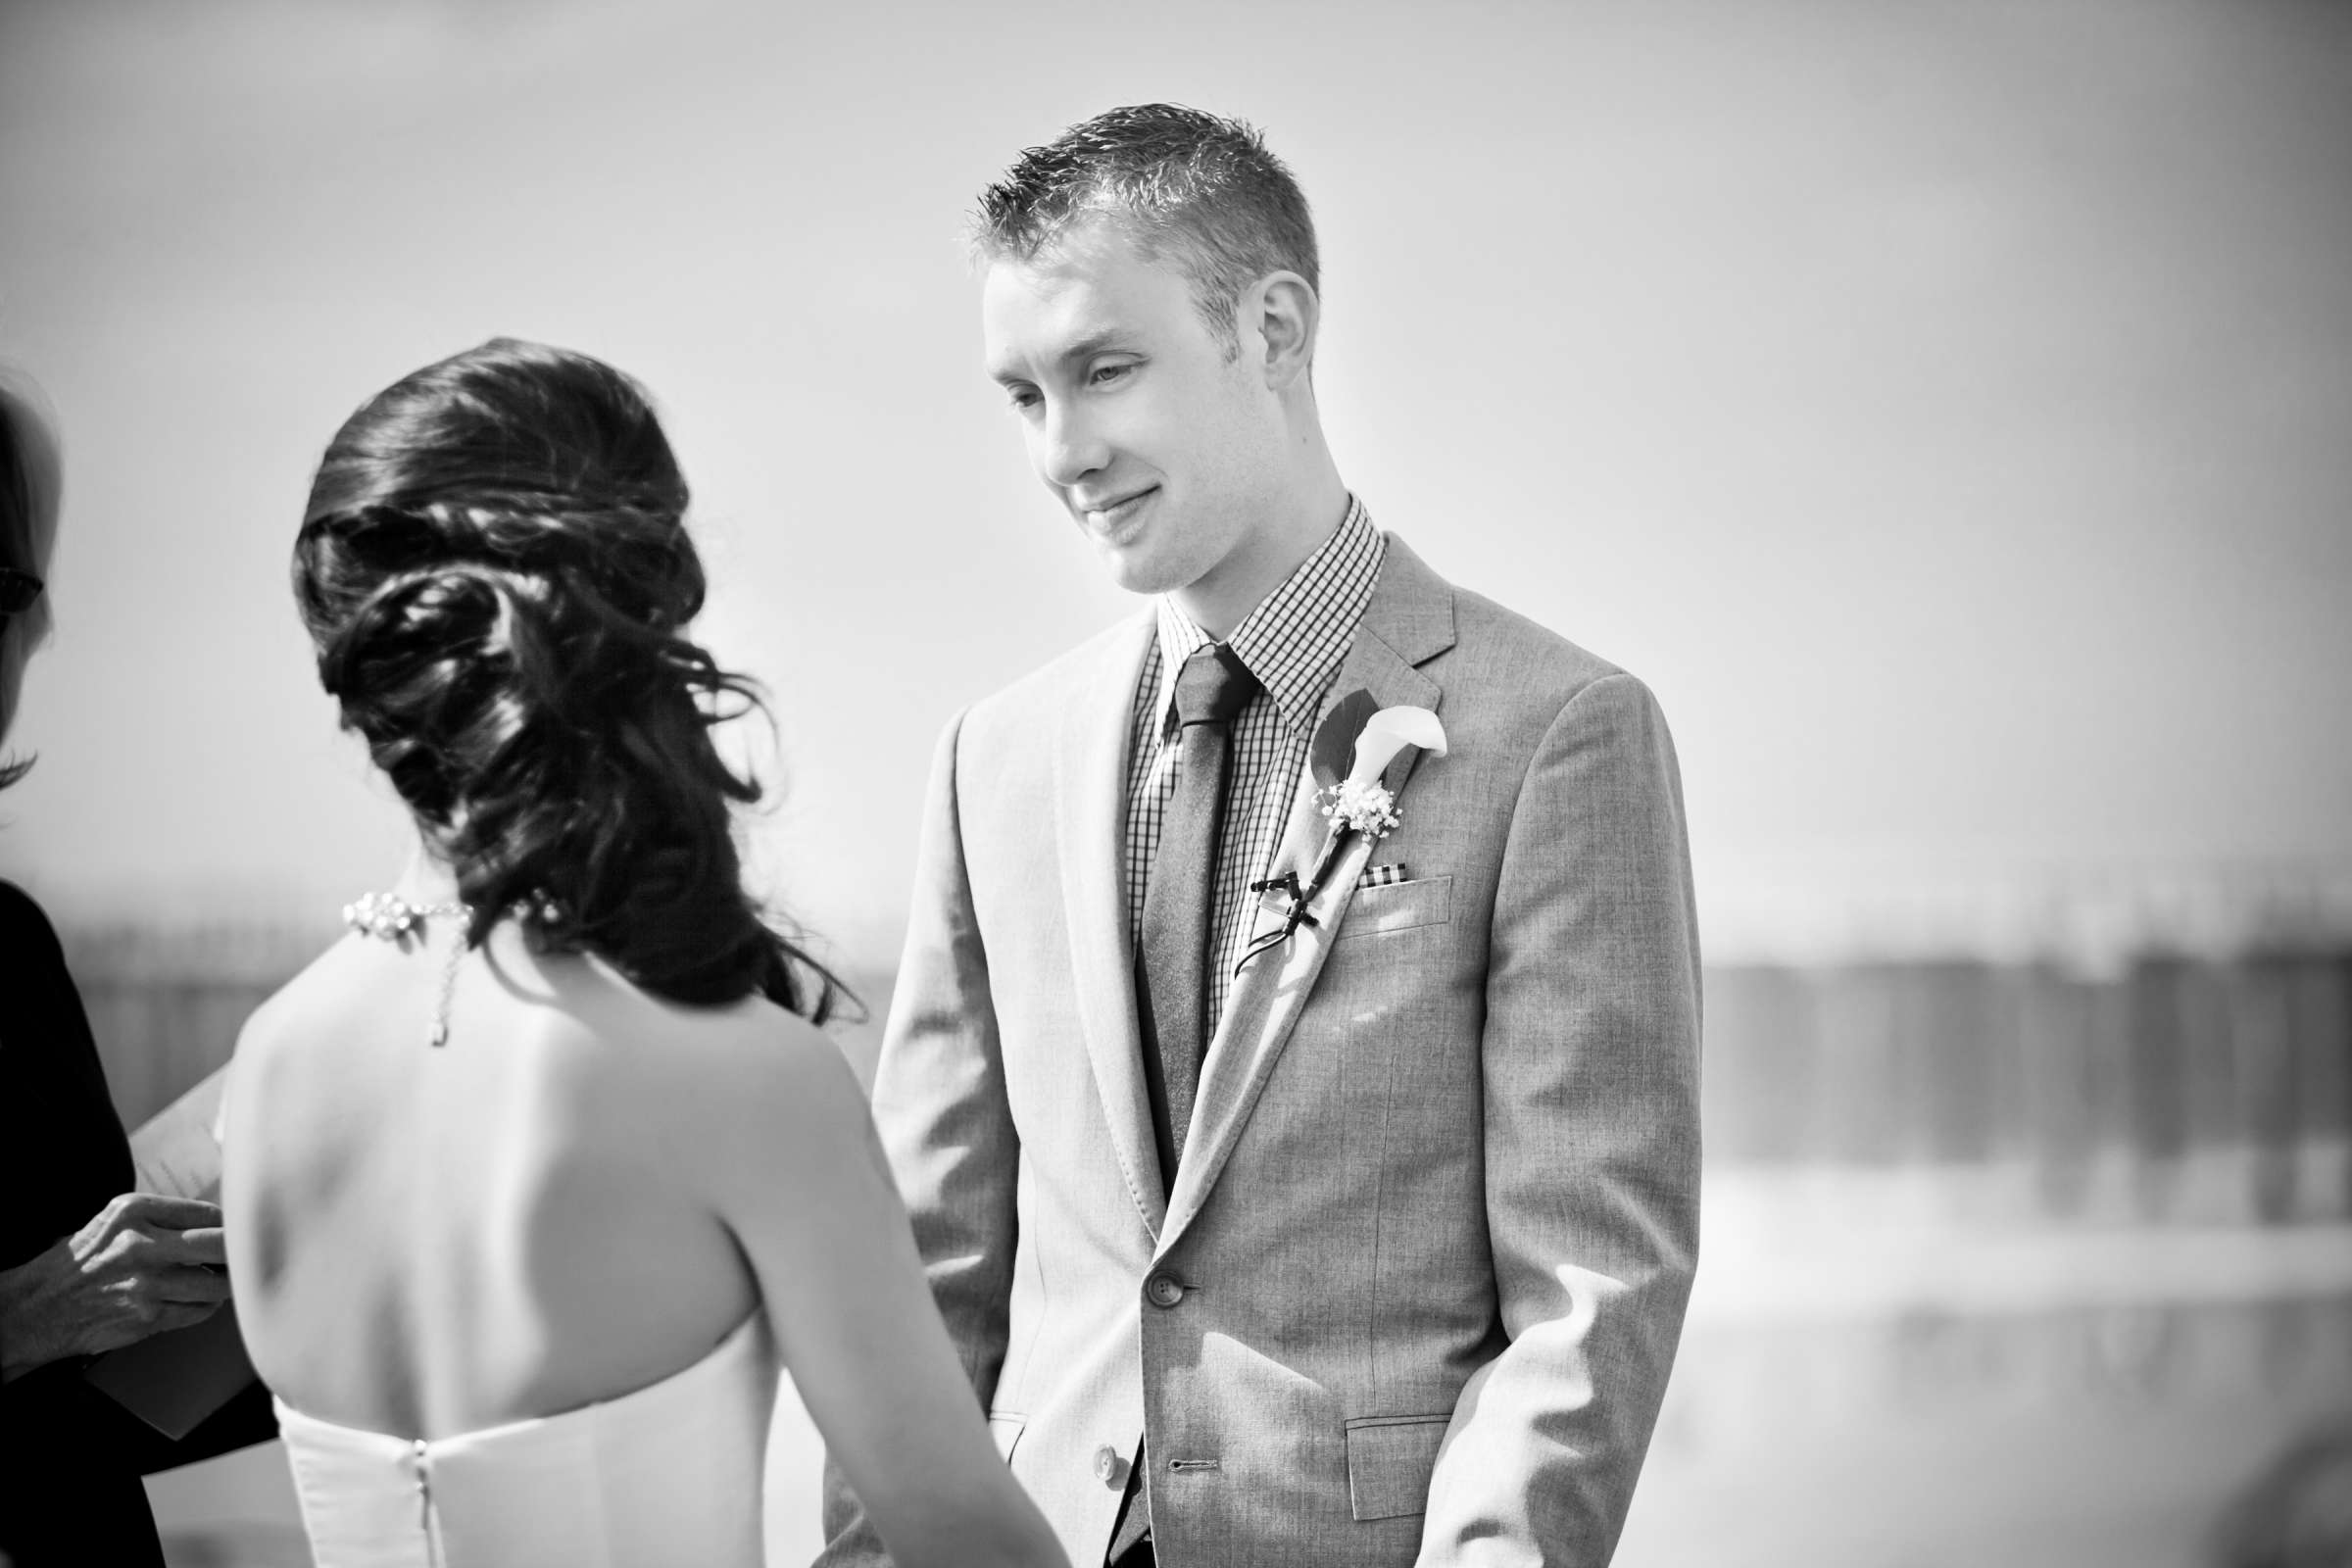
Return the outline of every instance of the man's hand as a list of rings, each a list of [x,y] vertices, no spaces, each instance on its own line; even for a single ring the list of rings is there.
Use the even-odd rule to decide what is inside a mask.
[[[207,1319],[229,1296],[220,1209],[215,1204],[195,1200],[135,1193],[117,1197],[76,1232],[17,1268],[0,1271],[0,1380],[12,1379],[50,1361],[113,1349]]]

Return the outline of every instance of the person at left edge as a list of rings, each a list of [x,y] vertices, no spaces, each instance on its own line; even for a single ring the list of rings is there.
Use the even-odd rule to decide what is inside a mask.
[[[0,1210],[0,1559],[18,1568],[95,1564],[133,1568],[165,1561],[140,1477],[274,1436],[267,1393],[257,1382],[176,1444],[161,1437],[79,1377],[87,1357],[206,1319],[229,1298],[220,1209],[210,1202],[134,1191],[133,1159],[57,936],[39,906],[17,885],[0,878],[0,1192],[8,1196]],[[14,716],[26,663],[51,625],[46,581],[58,524],[59,469],[55,438],[28,399],[0,387],[0,738]],[[0,789],[18,781],[31,765],[29,760],[0,760]]]

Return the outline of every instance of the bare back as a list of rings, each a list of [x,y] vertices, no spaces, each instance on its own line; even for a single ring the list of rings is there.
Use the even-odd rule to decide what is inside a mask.
[[[696,1362],[760,1302],[758,1281],[701,1180],[699,1142],[756,1052],[791,1051],[807,1027],[760,1000],[702,1010],[652,999],[593,959],[533,954],[510,924],[459,967],[446,1046],[427,1044],[451,925],[443,918],[428,951],[355,935],[332,949],[256,1013],[240,1042],[226,1107],[224,1199],[241,1321],[263,1376],[295,1409],[353,1428],[429,1439],[566,1410],[641,1388]]]

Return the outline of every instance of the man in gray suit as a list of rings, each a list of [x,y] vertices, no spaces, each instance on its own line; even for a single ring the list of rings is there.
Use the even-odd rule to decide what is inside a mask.
[[[1658,706],[1636,678],[1433,572],[1347,491],[1321,432],[1311,375],[1319,319],[1315,235],[1297,184],[1247,125],[1157,104],[1111,111],[1026,154],[981,200],[986,359],[1023,422],[1032,463],[1123,587],[1156,597],[1150,609],[958,716],[940,743],[921,837],[915,901],[873,1101],[938,1300],[1014,1472],[1042,1504],[1075,1562],[1194,1568],[1605,1563],[1621,1529],[1679,1337],[1696,1250],[1698,965],[1677,761]],[[1368,712],[1404,708],[1417,739],[1345,804],[1358,830],[1336,834],[1325,814]],[[853,1496],[828,1474],[829,1564],[885,1560]]]

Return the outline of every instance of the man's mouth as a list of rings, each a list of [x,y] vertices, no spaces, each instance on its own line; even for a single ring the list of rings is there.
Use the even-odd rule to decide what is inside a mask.
[[[1157,486],[1150,486],[1130,494],[1096,505],[1081,504],[1079,510],[1082,519],[1097,530],[1114,529],[1132,517],[1140,509],[1141,503],[1156,492]]]

